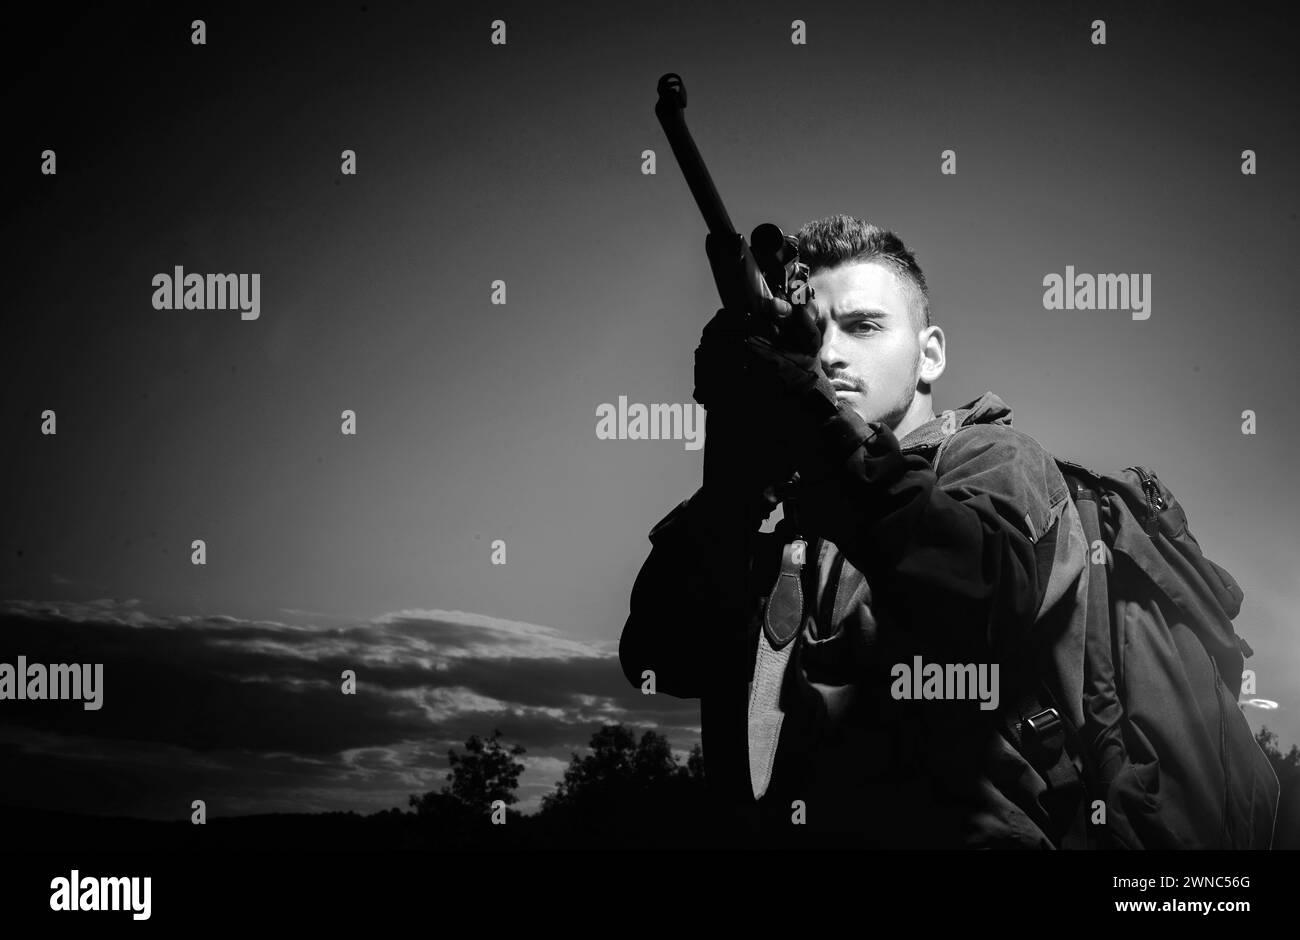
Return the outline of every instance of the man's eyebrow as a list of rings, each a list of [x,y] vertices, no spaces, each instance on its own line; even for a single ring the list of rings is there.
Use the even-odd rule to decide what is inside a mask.
[[[888,319],[892,316],[888,311],[875,308],[856,308],[851,310],[845,311],[836,315],[834,319],[849,319],[847,318],[880,320]]]

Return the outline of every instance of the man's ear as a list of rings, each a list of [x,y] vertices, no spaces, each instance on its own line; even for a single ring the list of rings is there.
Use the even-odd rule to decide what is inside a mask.
[[[918,380],[930,384],[936,381],[946,369],[946,339],[940,326],[933,325],[922,330],[918,335],[918,343],[920,347],[920,359]]]

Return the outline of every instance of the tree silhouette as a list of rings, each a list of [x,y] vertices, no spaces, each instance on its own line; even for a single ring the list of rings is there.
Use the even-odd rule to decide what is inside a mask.
[[[494,729],[493,737],[485,740],[474,734],[465,742],[465,754],[452,749],[448,753],[451,770],[446,776],[451,785],[439,791],[430,791],[420,797],[412,795],[409,801],[419,814],[443,817],[464,815],[470,817],[488,818],[494,801],[501,800],[508,806],[518,802],[515,793],[524,765],[513,759],[527,752],[520,744],[509,748],[502,740],[500,729]]]
[[[589,807],[627,800],[670,779],[679,769],[666,738],[653,731],[644,731],[639,745],[632,730],[620,724],[603,727],[593,734],[589,745],[590,753],[581,757],[575,753],[562,781],[558,783],[555,792],[544,797],[542,803],[543,810]]]
[[[667,738],[649,729],[637,740],[634,730],[620,724],[604,726],[592,735],[587,755],[574,755],[555,791],[543,798],[540,817],[557,825],[569,837],[589,840],[614,841],[624,845],[680,843],[697,831],[696,821],[704,803],[703,754],[697,743],[683,767],[673,754]]]
[[[689,754],[686,767],[686,775],[690,780],[698,782],[702,784],[704,780],[704,768],[702,748],[701,744],[697,741],[693,746]]]
[[[1300,772],[1300,748],[1293,744],[1287,754],[1283,756],[1276,744],[1278,737],[1276,733],[1268,730],[1267,726],[1262,726],[1255,738],[1273,765],[1279,779]]]
[[[1285,756],[1276,745],[1278,735],[1263,725],[1255,738],[1271,763],[1279,781],[1280,792],[1274,838],[1274,849],[1300,849],[1300,748],[1293,744]]]

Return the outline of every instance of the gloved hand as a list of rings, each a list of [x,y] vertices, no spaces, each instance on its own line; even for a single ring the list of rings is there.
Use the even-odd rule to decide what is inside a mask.
[[[720,295],[730,300],[705,329],[696,361],[696,399],[708,409],[719,403],[742,405],[765,416],[765,425],[785,426],[787,418],[821,421],[835,413],[838,399],[820,367],[821,330],[807,305],[794,305],[772,296],[761,276],[747,259],[743,236],[720,237],[710,233],[706,238],[706,250]]]
[[[722,309],[706,325],[695,353],[695,399],[707,409],[704,461],[704,487],[707,499],[743,505],[742,515],[750,528],[758,528],[779,502],[777,488],[794,474],[792,454],[773,436],[770,418],[755,397],[758,388],[751,386],[744,319]]]
[[[763,291],[761,316],[733,312],[751,291],[742,286],[755,276],[744,260],[744,238],[721,238],[709,234],[706,247],[721,296],[732,298],[732,308],[721,310],[705,328],[696,354],[695,397],[710,414],[706,427],[705,484],[718,486],[730,476],[748,492],[763,489],[773,481],[787,481],[795,470],[816,480],[829,474],[872,432],[847,405],[841,410],[835,391],[820,368],[821,330],[807,305],[792,305]],[[708,446],[709,435],[723,442],[710,458]]]
[[[804,459],[813,457],[822,425],[839,415],[838,401],[818,362],[820,334],[810,314],[799,308],[780,326],[754,325],[768,335],[750,335],[746,324],[727,311],[720,311],[705,328],[695,360],[695,397],[708,411],[706,431],[706,485],[711,477],[708,440],[728,437],[744,443],[745,458],[752,464],[754,480],[759,484],[788,480]]]

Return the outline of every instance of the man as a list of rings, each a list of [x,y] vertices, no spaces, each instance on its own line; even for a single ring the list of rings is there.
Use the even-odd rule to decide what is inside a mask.
[[[1044,695],[1081,724],[1081,692],[1063,677],[1080,674],[1081,649],[1065,646],[1086,585],[1086,548],[1079,519],[1054,460],[1029,436],[1011,426],[1011,410],[992,392],[936,418],[931,387],[946,369],[945,333],[931,322],[927,285],[915,258],[895,234],[838,214],[804,226],[798,236],[800,260],[809,265],[810,298],[777,334],[749,337],[725,310],[708,325],[697,353],[696,398],[708,409],[703,486],[651,530],[652,550],[636,581],[619,652],[626,678],[640,689],[652,671],[657,692],[701,700],[702,743],[719,822],[730,835],[757,834],[760,844],[830,839],[838,845],[889,847],[1053,847],[1080,816],[1035,746]],[[944,679],[923,689],[910,672],[935,663]],[[730,246],[710,240],[710,257],[725,274]],[[783,496],[784,517],[773,532],[758,531]],[[952,678],[969,679],[957,695]]]

